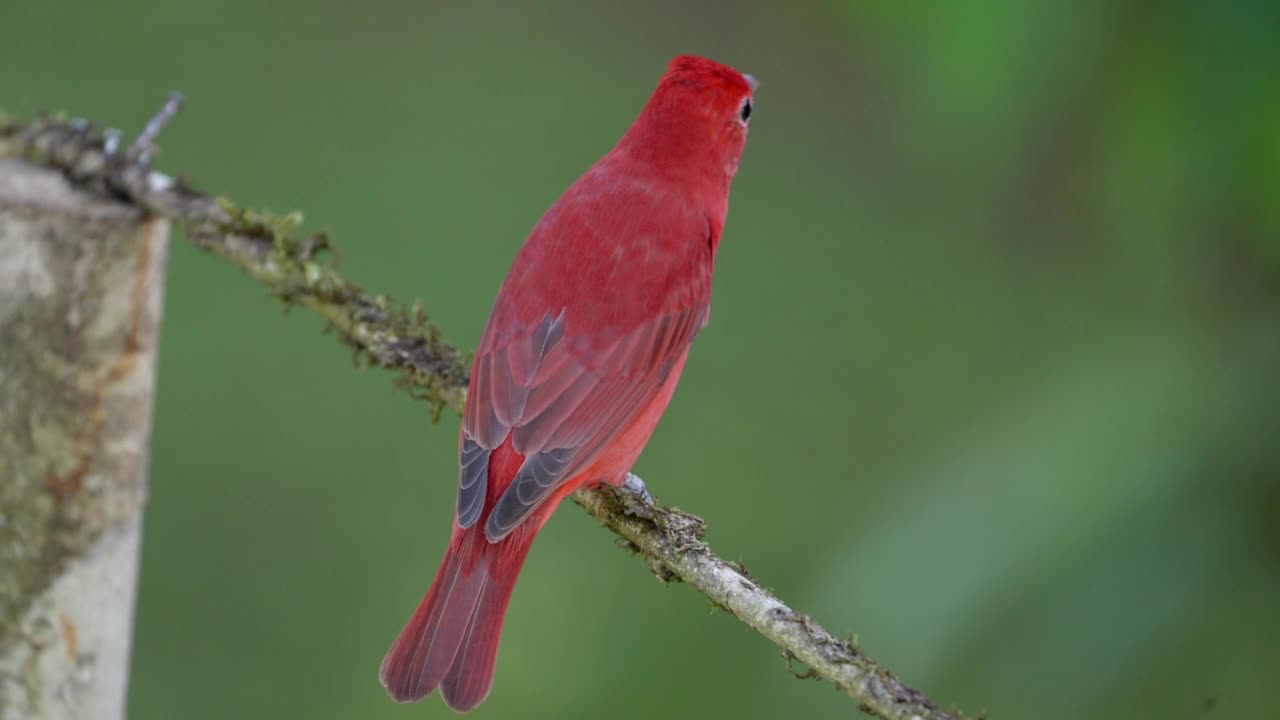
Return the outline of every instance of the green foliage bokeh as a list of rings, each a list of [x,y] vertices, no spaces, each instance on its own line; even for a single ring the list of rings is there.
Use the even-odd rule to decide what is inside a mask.
[[[624,131],[672,54],[703,53],[756,74],[762,85],[718,263],[714,319],[698,341],[676,399],[637,468],[658,498],[709,518],[712,545],[834,631],[856,634],[864,650],[940,701],[999,718],[1279,717],[1280,619],[1280,372],[1280,15],[1274,2],[959,3],[839,2],[492,4],[294,2],[8,2],[0,11],[0,106],[17,115],[57,109],[136,129],[172,88],[186,92],[190,107],[164,135],[161,166],[247,206],[306,210],[308,226],[333,233],[343,273],[375,290],[423,304],[457,345],[472,347],[512,255],[543,209]],[[427,586],[445,541],[455,486],[456,417],[431,427],[426,406],[394,391],[386,373],[353,371],[350,358],[304,310],[282,317],[277,304],[226,263],[176,241],[170,259],[130,709],[132,719],[451,717],[437,698],[411,709],[390,704],[375,678],[381,655]],[[494,692],[477,718],[850,717],[854,706],[828,687],[791,678],[774,648],[683,587],[662,587],[584,514],[567,508],[539,539],[511,605]]]

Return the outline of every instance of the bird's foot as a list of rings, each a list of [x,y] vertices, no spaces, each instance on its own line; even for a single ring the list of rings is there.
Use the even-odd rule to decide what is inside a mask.
[[[633,473],[628,472],[621,484],[622,488],[627,491],[640,496],[649,504],[654,504],[653,498],[647,490],[646,485],[642,479]]]

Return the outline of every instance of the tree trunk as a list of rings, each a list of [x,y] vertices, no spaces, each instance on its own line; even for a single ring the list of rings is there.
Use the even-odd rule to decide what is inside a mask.
[[[117,720],[124,717],[142,510],[145,496],[157,345],[169,224],[130,206],[99,199],[72,188],[57,172],[16,161],[0,161],[0,718]]]

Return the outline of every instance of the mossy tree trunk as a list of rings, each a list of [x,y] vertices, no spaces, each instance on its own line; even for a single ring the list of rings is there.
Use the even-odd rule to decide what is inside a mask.
[[[169,226],[131,205],[99,199],[72,188],[58,172],[12,160],[0,160],[0,718],[115,720],[124,716],[142,509],[145,497],[156,354]]]

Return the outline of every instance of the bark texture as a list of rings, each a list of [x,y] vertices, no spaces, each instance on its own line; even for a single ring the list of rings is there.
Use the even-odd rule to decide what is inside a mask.
[[[14,160],[0,160],[0,718],[115,720],[124,716],[142,509],[145,497],[156,355],[169,224],[132,205],[113,201],[73,188],[60,172]]]

